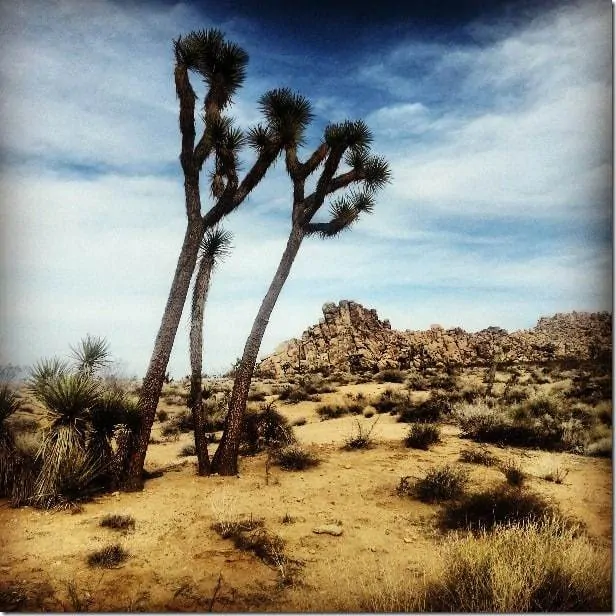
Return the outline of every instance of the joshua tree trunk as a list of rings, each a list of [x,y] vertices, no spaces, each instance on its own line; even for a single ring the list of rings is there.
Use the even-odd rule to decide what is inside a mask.
[[[213,458],[211,468],[212,472],[222,475],[232,475],[237,474],[237,461],[243,420],[251,381],[261,343],[270,317],[282,288],[290,272],[293,263],[305,234],[299,225],[293,227],[278,268],[253,324],[250,334],[246,343],[239,367],[236,373],[225,426],[223,437]]]
[[[139,401],[142,423],[135,440],[135,446],[131,452],[125,480],[122,487],[127,491],[141,490],[143,486],[142,473],[150,435],[172,348],[197,259],[200,242],[203,235],[203,225],[200,218],[192,218],[188,223],[171,288],[149,365],[142,385]]]
[[[208,294],[211,274],[214,263],[214,259],[203,259],[200,264],[194,286],[190,332],[191,386],[190,399],[194,428],[195,447],[198,460],[198,475],[209,475],[210,464],[204,427],[204,418],[202,406],[202,352],[204,308]]]

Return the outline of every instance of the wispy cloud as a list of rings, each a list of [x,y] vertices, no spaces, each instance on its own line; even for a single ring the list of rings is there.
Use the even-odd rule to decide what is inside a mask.
[[[430,42],[419,36],[389,40],[355,57],[302,56],[295,48],[275,48],[255,25],[231,14],[224,23],[215,24],[189,4],[164,5],[120,4],[99,0],[83,4],[59,1],[3,4],[0,74],[4,86],[1,197],[6,213],[2,242],[1,360],[30,364],[40,355],[61,354],[87,332],[108,336],[114,351],[134,374],[144,372],[165,302],[185,224],[181,175],[178,166],[177,104],[172,81],[171,39],[193,28],[220,25],[252,52],[249,77],[232,110],[242,127],[258,121],[257,99],[267,88],[288,84],[313,99],[317,117],[307,145],[314,147],[324,123],[364,115],[375,134],[374,148],[390,160],[395,180],[379,197],[375,214],[335,241],[306,240],[273,315],[262,348],[263,354],[319,318],[322,303],[348,297],[375,307],[398,328],[421,328],[435,322],[474,329],[496,324],[510,328],[531,326],[541,314],[571,309],[598,309],[611,307],[609,234],[611,177],[610,52],[609,7],[600,2],[569,3],[522,25],[479,21],[467,26],[466,41]],[[234,234],[235,251],[215,273],[205,321],[206,370],[224,370],[242,351],[244,341],[285,244],[289,227],[290,185],[280,162],[244,205],[224,223]],[[188,373],[187,322],[184,316],[169,369],[175,375]]]

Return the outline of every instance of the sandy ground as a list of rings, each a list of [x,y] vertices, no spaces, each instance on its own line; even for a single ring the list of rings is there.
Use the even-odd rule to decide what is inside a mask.
[[[348,581],[363,576],[402,572],[411,580],[429,570],[435,563],[441,538],[433,523],[438,507],[396,495],[396,487],[402,476],[420,477],[433,465],[456,461],[460,452],[470,444],[459,438],[457,428],[443,425],[443,442],[427,452],[404,448],[400,442],[409,427],[384,414],[358,420],[369,425],[379,418],[373,433],[376,443],[370,450],[344,451],[341,446],[356,424],[355,416],[321,422],[315,412],[316,402],[277,406],[289,419],[306,418],[306,425],[295,427],[296,438],[322,458],[321,466],[302,472],[286,472],[273,466],[266,482],[265,454],[242,458],[239,477],[196,477],[194,457],[177,457],[183,446],[193,441],[189,433],[176,440],[150,445],[146,465],[148,469],[167,468],[163,476],[147,481],[144,492],[101,496],[84,505],[80,513],[42,511],[31,508],[13,509],[0,500],[0,580],[3,588],[20,589],[29,597],[21,609],[127,611],[207,611],[215,594],[214,611],[308,611],[327,602],[327,597],[349,593]],[[563,510],[587,524],[588,533],[599,543],[610,547],[612,532],[612,461],[565,454],[489,447],[501,460],[515,458],[529,476],[528,487],[555,500]],[[237,549],[211,529],[212,522],[239,515],[265,519],[265,527],[285,539],[287,555],[302,565],[292,574],[294,584],[280,585],[280,571]],[[116,570],[89,568],[85,560],[91,551],[117,541],[130,552],[130,558]],[[467,463],[474,489],[504,482],[501,471]],[[131,514],[137,522],[134,531],[124,533],[100,527],[100,520],[108,513]],[[341,399],[345,394],[372,393],[392,386],[373,384],[343,386],[337,393],[321,395],[323,401]],[[541,477],[558,466],[569,471],[564,484],[549,483]],[[339,523],[345,532],[340,536],[313,533],[316,525]],[[283,523],[284,516],[292,517],[291,523]]]

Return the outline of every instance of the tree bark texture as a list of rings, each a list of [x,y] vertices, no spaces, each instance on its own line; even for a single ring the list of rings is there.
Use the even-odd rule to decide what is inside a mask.
[[[131,452],[126,476],[122,488],[127,491],[134,491],[142,489],[143,485],[142,473],[151,431],[171,352],[196,263],[200,243],[204,231],[200,218],[189,220],[167,302],[156,339],[149,366],[143,381],[139,399],[142,423],[135,440],[135,446]]]
[[[200,263],[194,285],[189,339],[190,345],[191,379],[190,397],[194,428],[195,447],[198,460],[198,474],[202,476],[209,474],[210,464],[207,447],[207,440],[204,427],[205,422],[202,406],[202,366],[204,309],[209,289],[211,274],[214,263],[213,259],[203,257]]]
[[[290,272],[293,263],[304,237],[304,233],[299,225],[293,227],[284,252],[276,272],[254,322],[245,346],[240,364],[235,378],[223,435],[212,461],[211,472],[226,476],[237,474],[237,463],[242,427],[250,385],[261,343],[270,317],[283,286]]]

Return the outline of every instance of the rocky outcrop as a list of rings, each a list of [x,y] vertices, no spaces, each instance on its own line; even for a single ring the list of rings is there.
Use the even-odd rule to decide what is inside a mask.
[[[326,303],[323,307],[323,317],[318,323],[305,330],[299,339],[292,339],[281,344],[274,353],[260,362],[259,372],[277,377],[298,373],[339,370],[351,372],[374,372],[390,368],[408,369],[413,368],[442,367],[446,365],[487,365],[495,361],[517,363],[528,362],[539,363],[560,358],[590,359],[609,356],[611,352],[611,314],[606,312],[596,313],[573,312],[540,319],[534,329],[518,331],[510,333],[498,327],[490,327],[479,332],[469,333],[460,328],[444,329],[437,324],[424,331],[393,331],[388,320],[380,320],[375,309],[368,309],[353,301],[343,300],[338,303]]]

